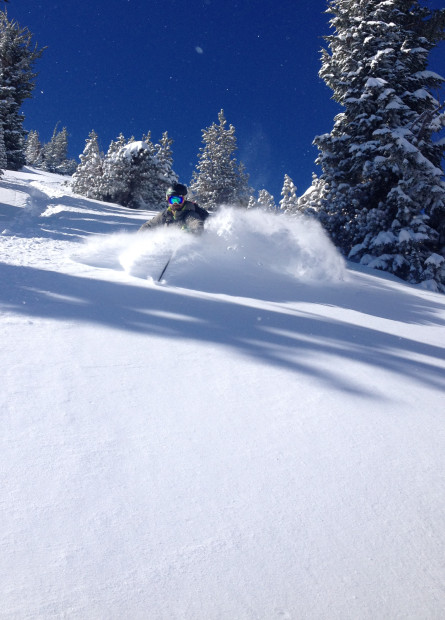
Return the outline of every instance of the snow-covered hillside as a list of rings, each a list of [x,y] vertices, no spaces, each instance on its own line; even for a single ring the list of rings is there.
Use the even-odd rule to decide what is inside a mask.
[[[379,274],[346,266],[316,224],[286,218],[227,210],[211,219],[204,239],[164,232],[134,234],[149,214],[73,196],[61,177],[31,170],[6,173],[0,181],[0,241],[1,485],[0,617],[10,619],[253,620],[442,619],[445,614],[445,358],[445,297]],[[172,251],[174,256],[161,283],[155,282]]]

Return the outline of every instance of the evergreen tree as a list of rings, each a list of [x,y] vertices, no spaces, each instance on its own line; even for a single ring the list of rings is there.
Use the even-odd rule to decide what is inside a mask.
[[[1,159],[2,163],[0,167],[0,177],[3,173],[3,170],[7,168],[7,156],[4,131],[3,125],[4,125],[3,119],[7,117],[6,116],[8,108],[8,92],[7,88],[3,84],[3,71],[0,63],[0,145]]]
[[[55,172],[62,173],[65,167],[67,161],[68,145],[68,137],[67,130],[68,129],[64,128],[54,136],[54,147],[53,152]]]
[[[133,205],[136,208],[160,209],[164,206],[165,200],[165,192],[167,188],[167,184],[164,179],[159,158],[159,153],[161,148],[160,144],[153,144],[150,131],[143,137],[142,142],[133,142],[138,145],[139,152],[136,159],[135,147],[132,148],[132,169],[131,178],[134,178],[135,188],[138,187],[137,192],[132,191],[133,194],[137,193],[138,197]],[[167,142],[165,145],[167,149],[165,155],[167,158],[172,142],[166,135]]]
[[[34,62],[41,56],[43,50],[38,50],[37,45],[32,46],[32,36],[27,28],[21,28],[17,22],[9,21],[6,10],[0,12],[0,110],[4,133],[4,138],[7,160],[7,165],[9,169],[17,170],[25,164],[25,143],[26,133],[23,127],[24,116],[20,114],[20,107],[25,100],[31,97],[36,75],[33,71]]]
[[[296,206],[291,211],[291,213],[297,212],[306,215],[317,217],[320,215],[319,211],[320,201],[319,199],[323,192],[324,183],[323,180],[319,179],[314,172],[312,175],[312,183],[302,196],[296,198]]]
[[[55,150],[55,140],[57,133],[57,124],[54,129],[52,137],[49,143],[45,144],[42,149],[43,162],[42,163],[42,168],[47,171],[51,172],[55,172],[56,165]]]
[[[65,127],[61,133],[57,131],[57,124],[54,129],[52,137],[49,143],[45,144],[43,148],[43,162],[42,167],[46,170],[54,173],[58,172],[59,167],[66,161],[67,157],[68,142],[67,141],[67,132]]]
[[[103,171],[103,158],[100,151],[96,131],[91,131],[87,140],[85,148],[82,155],[80,155],[80,162],[73,176],[72,185],[73,191],[89,198],[98,199],[102,199],[100,188],[100,184]]]
[[[297,188],[292,180],[289,175],[285,174],[284,179],[283,187],[281,193],[282,198],[280,201],[279,206],[282,211],[288,214],[294,213],[298,210],[297,195]]]
[[[263,211],[276,213],[277,209],[274,198],[266,189],[261,189],[263,190],[259,190],[257,199],[254,195],[250,195],[247,205],[247,209],[260,209]]]
[[[5,145],[4,138],[3,124],[0,122],[0,178],[3,174],[3,170],[6,168],[7,162],[7,158]]]
[[[58,167],[57,171],[59,174],[71,176],[76,172],[77,168],[77,162],[73,159],[65,159]]]
[[[157,162],[153,148],[153,144],[146,141],[137,141],[131,143],[119,151],[118,157],[127,164],[127,168],[126,183],[127,181],[126,194],[118,203],[133,208],[159,208],[157,197],[153,195],[153,189],[159,185],[159,181],[157,171]]]
[[[172,148],[173,140],[169,137],[167,132],[164,132],[160,141],[155,146],[156,170],[156,175],[153,186],[151,203],[153,208],[159,208],[165,204],[165,195],[167,188],[178,181],[178,176],[173,169],[173,155]]]
[[[67,159],[68,141],[68,136],[66,127],[58,133],[56,125],[50,142],[42,146],[40,142],[38,131],[31,130],[28,135],[26,142],[25,154],[26,164],[34,167],[43,169],[47,171],[60,174],[71,175],[75,172],[77,165],[73,159]]]
[[[119,203],[126,194],[127,183],[127,177],[129,173],[129,169],[128,162],[124,159],[119,157],[119,153],[123,147],[129,143],[121,132],[116,141],[112,141],[109,146],[108,150],[103,162],[102,173],[99,183],[99,189],[100,199],[110,202]]]
[[[260,208],[265,211],[273,213],[276,213],[277,210],[274,198],[266,189],[261,189],[258,194],[258,203]]]
[[[177,180],[177,176],[172,169],[172,154],[171,147],[172,141],[165,132],[159,144],[153,145],[150,132],[145,135],[143,141],[135,141],[133,137],[128,142],[121,133],[117,140],[111,142],[105,157],[100,154],[96,134],[92,131],[76,172],[73,176],[73,190],[86,196],[134,208],[161,209],[165,203],[165,192],[168,185]]]
[[[334,92],[333,97],[345,110],[336,117],[332,132],[315,138],[320,153],[317,162],[321,165],[322,174],[313,181],[312,191],[301,201],[299,206],[314,205],[323,224],[344,253],[363,263],[390,271],[413,282],[435,279],[431,285],[445,291],[445,269],[431,267],[441,261],[429,257],[444,255],[444,239],[440,235],[445,226],[445,186],[442,180],[441,163],[445,148],[444,142],[434,142],[433,137],[445,124],[445,118],[434,95],[445,79],[427,69],[428,53],[444,38],[445,10],[431,11],[420,6],[420,0],[330,0],[328,4],[334,35],[327,37],[330,53],[324,49],[320,75]]]
[[[59,132],[56,125],[50,143],[44,146],[43,153],[43,168],[51,172],[70,175],[76,171],[77,165],[75,161],[67,159],[68,145],[68,135],[66,127]]]
[[[133,138],[128,142],[121,133],[117,141],[111,142],[103,163],[103,173],[100,185],[100,190],[103,200],[135,208],[162,209],[165,203],[165,192],[168,186],[178,178],[172,169],[172,141],[165,132],[160,142],[154,145],[151,139],[151,132],[148,132],[141,141],[137,141]]]
[[[247,206],[247,209],[255,209],[259,207],[258,201],[256,200],[255,196],[251,195],[249,198]]]
[[[119,152],[120,149],[130,143],[130,141],[126,140],[123,134],[120,133],[116,141],[111,141],[104,161],[104,171],[105,169],[105,163],[107,159],[111,160],[115,154]]]
[[[39,168],[41,167],[43,161],[42,146],[40,141],[38,132],[32,129],[28,134],[26,142],[25,155],[26,163],[27,165]]]
[[[154,208],[159,209],[164,199],[164,193],[160,199],[158,194],[160,183],[158,165],[155,147],[151,141],[150,133],[144,136],[145,140],[126,142],[122,134],[117,141],[111,143],[103,164],[103,174],[100,186],[102,199],[133,208]]]
[[[206,208],[212,210],[223,204],[247,207],[249,201],[250,191],[248,183],[248,176],[245,172],[244,166],[235,159],[234,154],[237,148],[235,133],[235,129],[231,124],[227,129],[223,109],[218,115],[219,124],[214,123],[208,128],[202,131],[204,147],[200,149],[199,161],[192,178],[191,189],[193,196]]]

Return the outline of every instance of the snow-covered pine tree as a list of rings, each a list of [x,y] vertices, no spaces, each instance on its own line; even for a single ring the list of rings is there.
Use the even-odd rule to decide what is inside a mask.
[[[312,184],[301,196],[296,198],[297,205],[295,211],[302,214],[312,216],[317,218],[321,214],[319,213],[320,201],[320,196],[323,195],[324,182],[321,178],[320,180],[314,172],[312,175]]]
[[[67,160],[68,148],[68,134],[65,126],[61,131],[56,134],[54,138],[54,151],[53,149],[54,165],[55,167],[54,172],[61,173],[65,168]]]
[[[419,0],[330,0],[328,4],[334,35],[327,37],[330,52],[323,50],[320,75],[334,92],[333,97],[345,110],[336,117],[332,132],[315,138],[320,153],[317,161],[323,173],[313,181],[310,201],[336,244],[347,255],[366,264],[387,270],[414,283],[434,279],[429,285],[445,291],[445,269],[436,267],[439,260],[430,256],[443,256],[445,239],[441,238],[445,215],[445,186],[442,180],[441,163],[445,148],[444,142],[434,142],[433,137],[445,124],[445,118],[435,95],[445,79],[428,69],[428,53],[444,38],[445,10],[433,11],[421,6]]]
[[[282,197],[279,203],[280,210],[287,214],[294,214],[298,210],[297,199],[297,188],[293,181],[289,175],[285,174],[284,179],[281,195]]]
[[[32,35],[27,28],[21,28],[16,21],[9,21],[6,10],[0,12],[0,100],[2,101],[1,110],[8,169],[17,170],[26,163],[25,154],[25,144],[26,132],[23,127],[24,117],[20,112],[20,107],[26,99],[31,97],[36,75],[33,71],[34,62],[41,56],[43,49],[39,50],[36,45],[32,46]]]
[[[153,144],[151,136],[151,130],[142,139],[142,146],[145,152],[141,162],[144,169],[140,177],[139,207],[154,210],[159,210],[165,207],[165,192],[169,184],[168,180],[172,174],[177,181],[177,178],[171,170],[172,160],[172,153],[171,146],[173,142],[165,131],[159,143]]]
[[[57,131],[57,124],[54,129],[52,137],[49,143],[45,144],[43,148],[43,162],[42,167],[49,172],[60,173],[67,161],[68,142],[67,131],[64,127],[62,131]]]
[[[127,194],[120,203],[131,208],[153,208],[154,205],[159,208],[158,198],[153,195],[154,189],[158,187],[159,183],[157,161],[154,151],[154,147],[151,141],[136,141],[129,144],[120,151],[118,155],[121,160],[125,160],[128,164],[127,187]]]
[[[232,203],[236,206],[246,208],[251,194],[252,193],[252,189],[249,184],[249,175],[243,162],[239,162],[237,166],[235,162],[234,164],[237,182],[236,186],[236,190],[234,193],[234,198]]]
[[[247,175],[242,164],[237,162],[234,156],[237,146],[234,126],[232,124],[226,129],[226,120],[222,109],[218,115],[219,124],[213,123],[209,128],[202,130],[204,148],[200,149],[199,161],[193,174],[190,187],[193,195],[202,206],[210,210],[216,209],[222,204],[247,207],[249,201],[250,191]]]
[[[247,206],[247,209],[255,209],[259,207],[257,200],[254,195],[251,195],[249,198]]]
[[[6,148],[5,149],[4,135],[3,126],[0,120],[0,178],[3,174],[3,172],[6,167],[7,163]]]
[[[42,145],[39,138],[39,133],[35,130],[31,130],[28,134],[26,141],[25,155],[26,163],[29,166],[40,168],[42,164],[43,160],[42,151]]]
[[[43,169],[50,172],[67,175],[72,175],[78,166],[74,159],[67,159],[68,141],[68,136],[66,128],[59,132],[56,125],[50,142],[43,145],[40,142],[38,131],[32,130],[28,133],[25,150],[26,164],[34,167]]]
[[[250,195],[247,205],[247,209],[259,209],[266,212],[277,213],[277,207],[275,203],[274,197],[266,189],[258,190],[258,196],[256,199],[254,195]]]
[[[159,142],[155,146],[155,154],[157,165],[156,179],[152,191],[152,209],[165,207],[165,195],[167,188],[178,181],[178,176],[173,169],[173,153],[172,148],[173,140],[168,136],[168,132],[164,132]]]
[[[116,141],[111,142],[103,162],[102,173],[99,183],[99,193],[102,200],[109,202],[119,203],[120,199],[126,194],[127,182],[127,176],[129,172],[128,162],[124,159],[119,158],[119,151],[129,143],[121,132]]]
[[[84,151],[80,156],[80,162],[73,176],[72,183],[72,187],[73,191],[89,198],[98,199],[102,199],[100,188],[100,183],[102,175],[103,162],[103,158],[99,148],[97,133],[93,129],[88,137]]]
[[[65,159],[58,167],[57,172],[58,174],[72,176],[75,172],[77,169],[77,162],[73,159]]]
[[[266,189],[263,189],[258,191],[258,205],[260,209],[267,212],[276,213],[277,211],[276,205],[275,203],[274,196],[269,193]]]
[[[76,161],[67,158],[68,152],[68,134],[67,129],[65,126],[60,132],[56,132],[52,139],[53,143],[52,155],[53,159],[53,172],[60,174],[70,175],[74,173],[77,167]]]
[[[58,153],[56,153],[57,147],[56,138],[58,133],[57,129],[59,124],[57,123],[53,131],[52,137],[49,143],[45,144],[43,147],[43,159],[42,168],[50,172],[56,172],[58,161]],[[66,157],[66,151],[65,153],[65,159]]]
[[[163,185],[157,155],[157,150],[151,141],[151,137],[148,133],[141,142],[132,139],[128,144],[122,134],[117,141],[111,143],[103,164],[103,173],[100,184],[101,199],[133,208],[141,208],[160,209],[164,200],[164,189],[160,190]]]

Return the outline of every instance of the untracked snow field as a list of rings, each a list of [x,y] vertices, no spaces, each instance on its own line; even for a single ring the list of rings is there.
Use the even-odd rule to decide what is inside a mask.
[[[63,177],[27,169],[0,178],[0,435],[0,619],[154,620],[443,620],[445,611],[445,297],[344,262],[315,222],[226,208],[210,218],[203,238],[164,229],[136,235],[139,225],[153,214],[73,196]],[[161,282],[157,279],[169,258],[170,263]]]

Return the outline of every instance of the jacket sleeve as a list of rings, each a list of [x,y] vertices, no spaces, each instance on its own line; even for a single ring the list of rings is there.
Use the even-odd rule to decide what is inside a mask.
[[[164,212],[161,212],[151,219],[146,222],[139,228],[138,232],[140,232],[145,231],[158,226],[162,226],[165,222]]]

